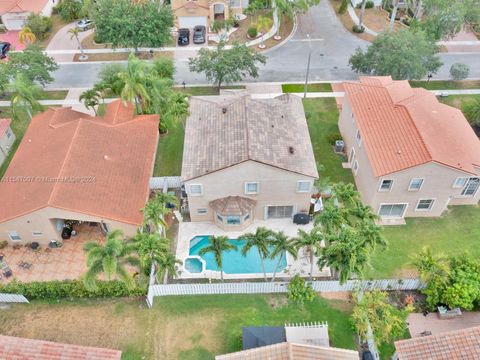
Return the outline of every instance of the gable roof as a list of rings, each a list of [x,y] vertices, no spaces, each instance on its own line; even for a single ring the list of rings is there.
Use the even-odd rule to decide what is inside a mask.
[[[19,359],[42,360],[75,360],[79,359],[90,360],[121,360],[121,351],[102,348],[82,346],[39,340],[0,335],[0,359]]]
[[[187,121],[186,127],[182,169],[182,180],[188,180],[202,176],[248,160],[252,160],[286,170],[311,177],[318,177],[317,169],[301,99],[295,96],[285,95],[272,99],[252,99],[249,95],[241,94],[190,98],[190,115]]]
[[[242,340],[243,350],[255,348],[285,342],[286,340],[285,332],[285,328],[281,326],[280,327],[270,326],[253,326],[249,327],[242,327]]]
[[[11,122],[11,119],[0,119],[0,139],[5,135],[7,131],[10,126]]]
[[[434,162],[472,174],[476,174],[480,165],[480,141],[468,123],[461,111],[457,109],[439,102],[435,95],[424,89],[418,88],[411,88],[408,81],[394,81],[389,77],[361,77],[359,82],[344,82],[345,93],[352,107],[353,114],[374,173],[377,177],[385,175],[429,162]]]
[[[108,105],[105,118],[94,117],[75,111],[70,108],[49,109],[33,118],[4,176],[5,180],[0,183],[0,198],[2,202],[0,209],[0,221],[6,221],[48,206],[132,224],[140,224],[142,220],[141,209],[147,200],[149,191],[149,180],[152,174],[158,138],[158,115],[131,116],[129,121],[114,121],[110,112],[118,110],[119,99]],[[123,109],[121,113],[123,118],[126,112],[133,114],[133,106]]]
[[[46,5],[49,0],[0,0],[0,15],[7,13],[13,13],[30,12],[39,13],[44,9]]]
[[[441,360],[460,359],[469,360],[480,359],[480,326],[447,332],[440,334],[398,341],[395,342],[396,353],[398,356],[399,360],[422,360],[426,359],[433,360]]]

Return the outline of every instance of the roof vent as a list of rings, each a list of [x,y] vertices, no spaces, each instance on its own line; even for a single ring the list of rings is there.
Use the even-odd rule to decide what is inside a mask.
[[[294,154],[295,150],[293,146],[289,146],[288,149],[288,150],[290,154]]]
[[[272,124],[271,127],[274,128],[274,124]]]
[[[225,114],[227,113],[227,108],[225,107],[222,108],[222,113]]]
[[[399,148],[397,151],[397,155],[398,153],[400,155],[402,152]]]

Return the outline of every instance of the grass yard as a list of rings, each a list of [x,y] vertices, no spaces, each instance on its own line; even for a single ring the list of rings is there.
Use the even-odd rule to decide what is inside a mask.
[[[428,90],[444,90],[467,89],[480,89],[480,80],[465,80],[461,81],[443,80],[436,80],[427,82],[428,81],[408,81],[412,87],[420,87],[424,88]]]
[[[346,161],[345,157],[334,153],[332,145],[329,144],[328,139],[329,135],[334,134],[339,132],[338,127],[338,119],[339,115],[334,98],[318,98],[314,99],[304,99],[304,107],[315,157],[317,161],[317,166],[322,165],[323,169],[320,169],[320,176],[329,178],[331,182],[337,182],[354,183],[353,176],[350,169],[346,169],[342,168],[342,162]]]
[[[308,84],[307,87],[307,92],[331,92],[333,91],[330,83],[316,83],[314,84]],[[282,84],[282,91],[285,93],[303,93],[304,91],[304,84]]]
[[[190,96],[200,96],[219,95],[219,91],[217,87],[211,86],[198,86],[186,87],[184,88],[180,86],[174,87],[175,91],[184,93]],[[233,85],[234,86],[222,86],[222,89],[245,89],[245,86],[240,86],[242,85],[237,86]]]
[[[441,97],[440,96],[439,101],[443,103],[457,108],[463,111],[464,110],[466,105],[471,103],[475,101],[476,100],[480,100],[480,94],[476,94],[478,95],[450,95],[446,97]]]
[[[372,259],[373,269],[367,273],[367,277],[378,278],[405,277],[415,276],[416,272],[411,263],[412,259],[424,246],[428,246],[435,252],[440,252],[447,255],[455,255],[467,251],[474,257],[480,257],[480,206],[451,206],[448,213],[440,218],[406,218],[406,225],[400,226],[384,226],[384,234],[388,241],[389,245],[387,250],[380,250],[375,253]]]
[[[242,325],[281,325],[292,322],[327,321],[329,325],[329,333],[332,346],[354,349],[355,345],[353,334],[349,319],[351,304],[344,301],[319,299],[302,307],[288,305],[284,295],[216,295],[209,296],[174,297],[156,298],[154,308],[150,310],[142,309],[139,301],[118,299],[112,300],[81,300],[73,302],[64,301],[51,304],[35,302],[29,305],[13,306],[6,310],[0,310],[1,334],[42,339],[84,345],[119,349],[123,351],[123,359],[203,360],[213,359],[218,354],[241,350]]]
[[[59,90],[53,91],[43,91],[41,95],[38,99],[39,100],[64,100],[68,92],[67,90]],[[0,97],[0,100],[5,101],[7,101],[11,99],[11,93],[6,93],[5,95]]]
[[[157,151],[154,168],[154,172],[153,176],[180,176],[182,163],[184,136],[184,128],[182,124],[179,124],[175,127],[170,129],[166,135],[161,135],[160,138]]]

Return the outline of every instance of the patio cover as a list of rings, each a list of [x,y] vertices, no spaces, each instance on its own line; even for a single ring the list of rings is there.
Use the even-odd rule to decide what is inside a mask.
[[[286,340],[284,327],[262,326],[260,327],[243,327],[242,331],[243,331],[242,339],[243,343],[243,350],[251,349],[259,347],[281,343],[285,342]]]
[[[230,196],[221,198],[214,200],[209,203],[210,207],[218,213],[222,215],[245,215],[249,213],[256,205],[256,201],[252,199],[244,197],[238,196]]]

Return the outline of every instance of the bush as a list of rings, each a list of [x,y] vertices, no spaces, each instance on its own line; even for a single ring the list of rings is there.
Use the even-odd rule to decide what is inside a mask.
[[[30,28],[35,35],[37,39],[41,40],[45,39],[46,36],[52,27],[52,20],[48,17],[31,13],[28,17],[25,26]]]
[[[327,136],[327,140],[330,145],[335,145],[335,142],[338,140],[342,140],[342,137],[340,133],[339,132],[336,132],[332,133]]]
[[[96,298],[117,297],[144,296],[147,290],[137,287],[130,291],[125,284],[119,281],[97,281],[98,288],[94,291],[90,291],[85,288],[84,283],[80,280],[51,281],[43,282],[22,283],[15,280],[10,283],[5,285],[0,285],[0,292],[7,293],[24,295],[27,299],[32,300],[40,299],[43,300],[52,300],[66,298]]]
[[[250,27],[249,29],[248,27],[247,33],[250,38],[256,38],[258,34],[258,31],[256,27]]]
[[[69,22],[79,18],[82,8],[82,3],[81,1],[73,0],[62,0],[54,9],[54,13],[58,13],[64,21],[69,21]]]
[[[347,9],[349,4],[349,0],[342,0],[342,2],[339,8],[338,12],[339,14],[343,14],[345,13]]]
[[[463,80],[467,78],[469,74],[470,69],[469,66],[463,63],[453,63],[450,69],[450,77],[454,80]]]
[[[356,24],[352,27],[352,31],[356,33],[363,33],[365,29],[365,27],[364,26],[360,26]]]
[[[165,78],[172,79],[173,81],[173,77],[175,72],[175,66],[173,60],[168,58],[158,58],[153,61],[153,68],[154,70],[157,74],[159,78]]]
[[[365,7],[366,9],[370,9],[374,7],[374,1],[369,0],[368,2],[367,0]]]
[[[305,302],[310,302],[314,300],[316,294],[310,283],[306,284],[304,280],[297,275],[295,277],[291,279],[288,285],[288,296],[289,300],[293,302],[298,304],[302,304]]]

